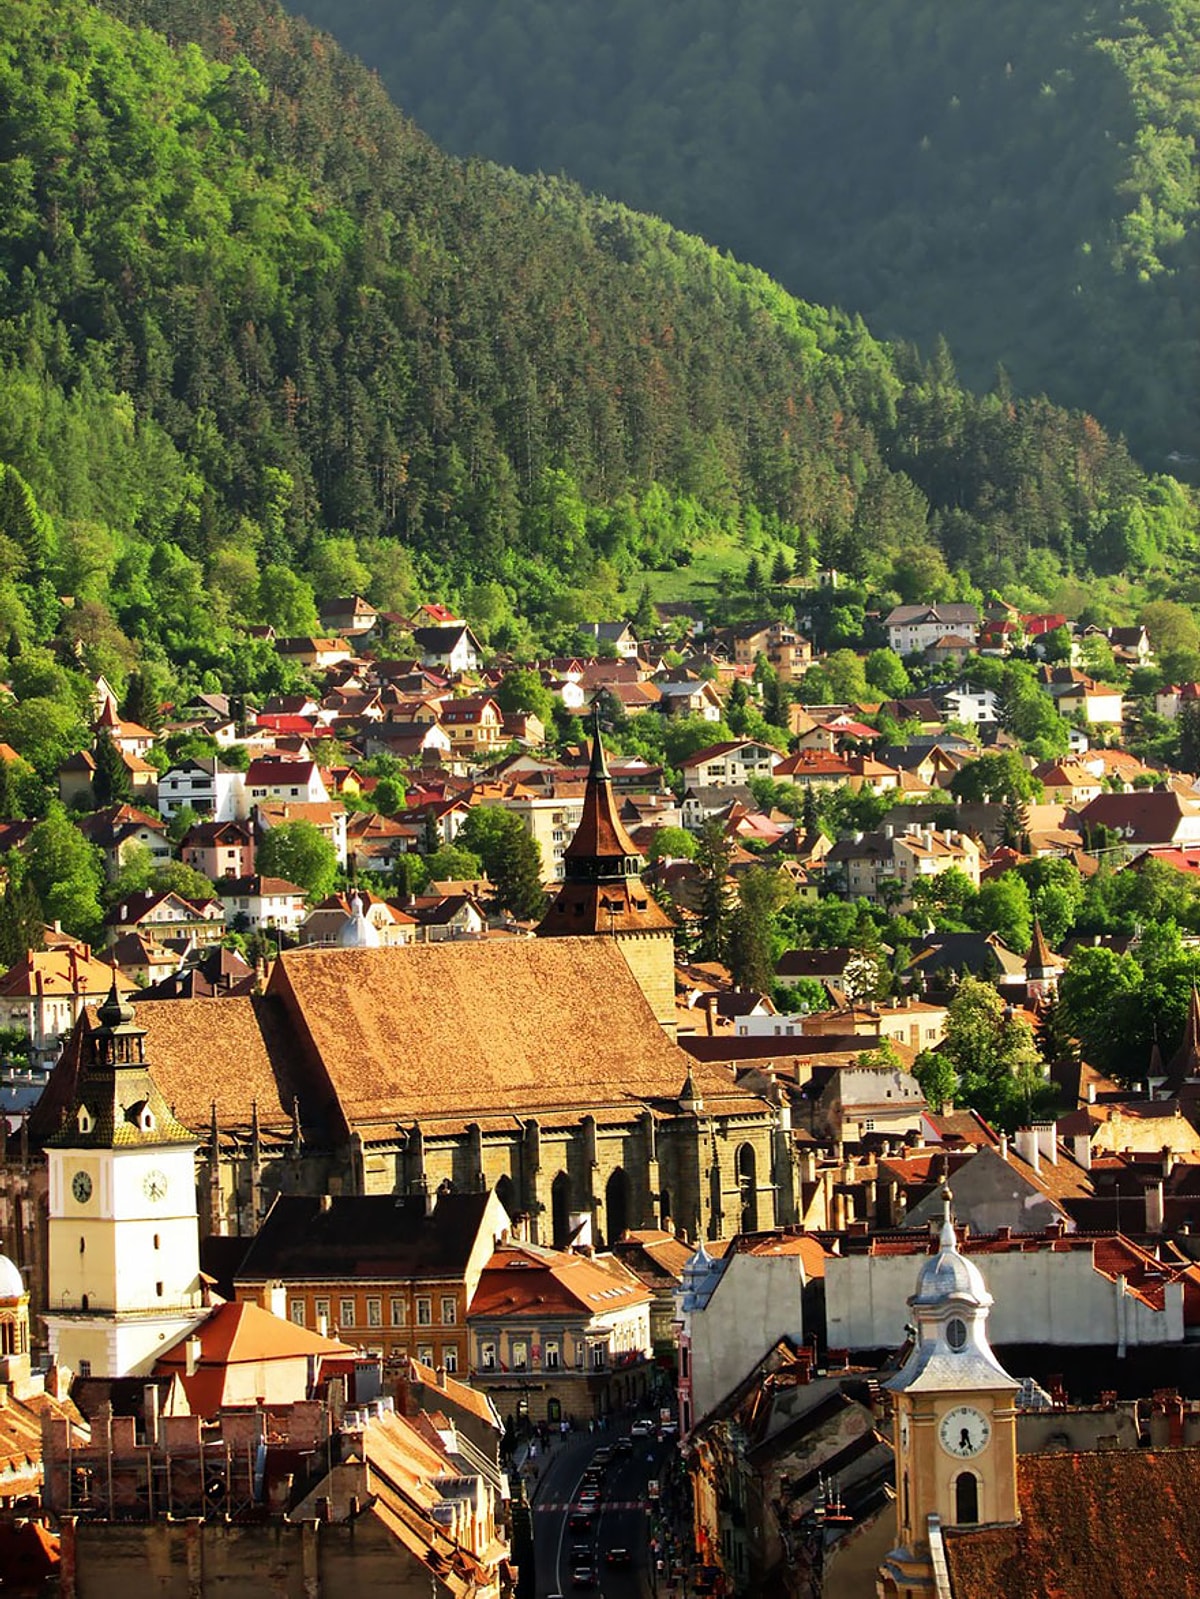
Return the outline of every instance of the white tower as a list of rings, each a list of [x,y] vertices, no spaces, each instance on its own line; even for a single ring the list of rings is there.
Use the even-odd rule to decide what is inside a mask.
[[[1015,1400],[1019,1384],[1001,1367],[987,1341],[986,1322],[992,1300],[979,1269],[960,1253],[951,1216],[951,1194],[946,1190],[938,1252],[921,1266],[915,1294],[907,1300],[916,1322],[913,1346],[902,1369],[885,1385],[894,1396],[897,1543],[880,1569],[876,1588],[883,1599],[915,1599],[938,1592],[936,1574],[941,1528],[1015,1523],[1020,1517],[1017,1498]]]
[[[194,1155],[200,1141],[173,1116],[151,1076],[144,1057],[145,1030],[134,1025],[134,1008],[118,996],[115,983],[104,1003],[61,1130],[46,1142],[49,1184],[48,1308],[45,1317],[53,1360],[83,1375],[114,1377],[149,1373],[158,1352],[196,1326],[206,1315],[199,1272]]]

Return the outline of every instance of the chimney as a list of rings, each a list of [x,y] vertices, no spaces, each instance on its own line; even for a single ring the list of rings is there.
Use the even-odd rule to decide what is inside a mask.
[[[1094,1080],[1088,1080],[1086,1091],[1088,1105],[1094,1105],[1096,1102],[1096,1084]]]
[[[1034,1130],[1037,1136],[1039,1152],[1041,1157],[1053,1165],[1057,1164],[1058,1155],[1056,1129],[1053,1123],[1034,1124]]]
[[[1174,1161],[1173,1151],[1171,1145],[1163,1144],[1161,1152],[1161,1158],[1162,1178],[1169,1179]]]
[[[185,1343],[185,1375],[194,1376],[201,1357],[201,1343],[199,1337],[188,1337]]]
[[[1074,1158],[1083,1170],[1090,1170],[1092,1162],[1091,1140],[1089,1134],[1075,1134],[1072,1140]]]
[[[1145,1191],[1145,1222],[1147,1233],[1162,1233],[1164,1226],[1164,1186],[1160,1177],[1150,1184]]]
[[[1038,1137],[1034,1128],[1030,1127],[1018,1129],[1015,1135],[1015,1145],[1018,1154],[1040,1175],[1040,1161]]]
[[[1002,1160],[1008,1161],[1008,1136],[1005,1132],[1000,1134],[998,1154]]]

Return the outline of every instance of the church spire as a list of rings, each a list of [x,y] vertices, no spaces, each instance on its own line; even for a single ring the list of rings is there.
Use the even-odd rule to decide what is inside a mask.
[[[1184,1035],[1179,1048],[1169,1064],[1168,1077],[1171,1085],[1177,1087],[1185,1080],[1200,1077],[1200,993],[1194,978]]]
[[[570,881],[617,881],[636,876],[642,863],[636,847],[618,816],[611,776],[604,751],[598,712],[594,720],[593,738],[582,813],[577,831],[563,853],[564,876]]]

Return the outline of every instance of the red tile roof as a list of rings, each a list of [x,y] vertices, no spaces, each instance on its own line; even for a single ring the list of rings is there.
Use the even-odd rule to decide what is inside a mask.
[[[1193,1510],[1200,1497],[1200,1449],[1159,1451],[1110,1450],[1086,1454],[1057,1453],[1021,1456],[1018,1463],[1021,1522],[1017,1526],[946,1531],[945,1543],[954,1599],[1117,1599],[1137,1595],[1185,1596],[1200,1593],[1200,1525]]]

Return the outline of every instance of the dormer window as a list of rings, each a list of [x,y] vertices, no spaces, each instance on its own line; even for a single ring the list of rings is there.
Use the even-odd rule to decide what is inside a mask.
[[[946,1342],[953,1351],[958,1352],[963,1350],[967,1341],[967,1329],[964,1321],[960,1318],[955,1317],[948,1322],[946,1328]]]
[[[90,1133],[94,1124],[93,1118],[85,1105],[79,1105],[76,1118],[78,1131],[82,1134]]]

